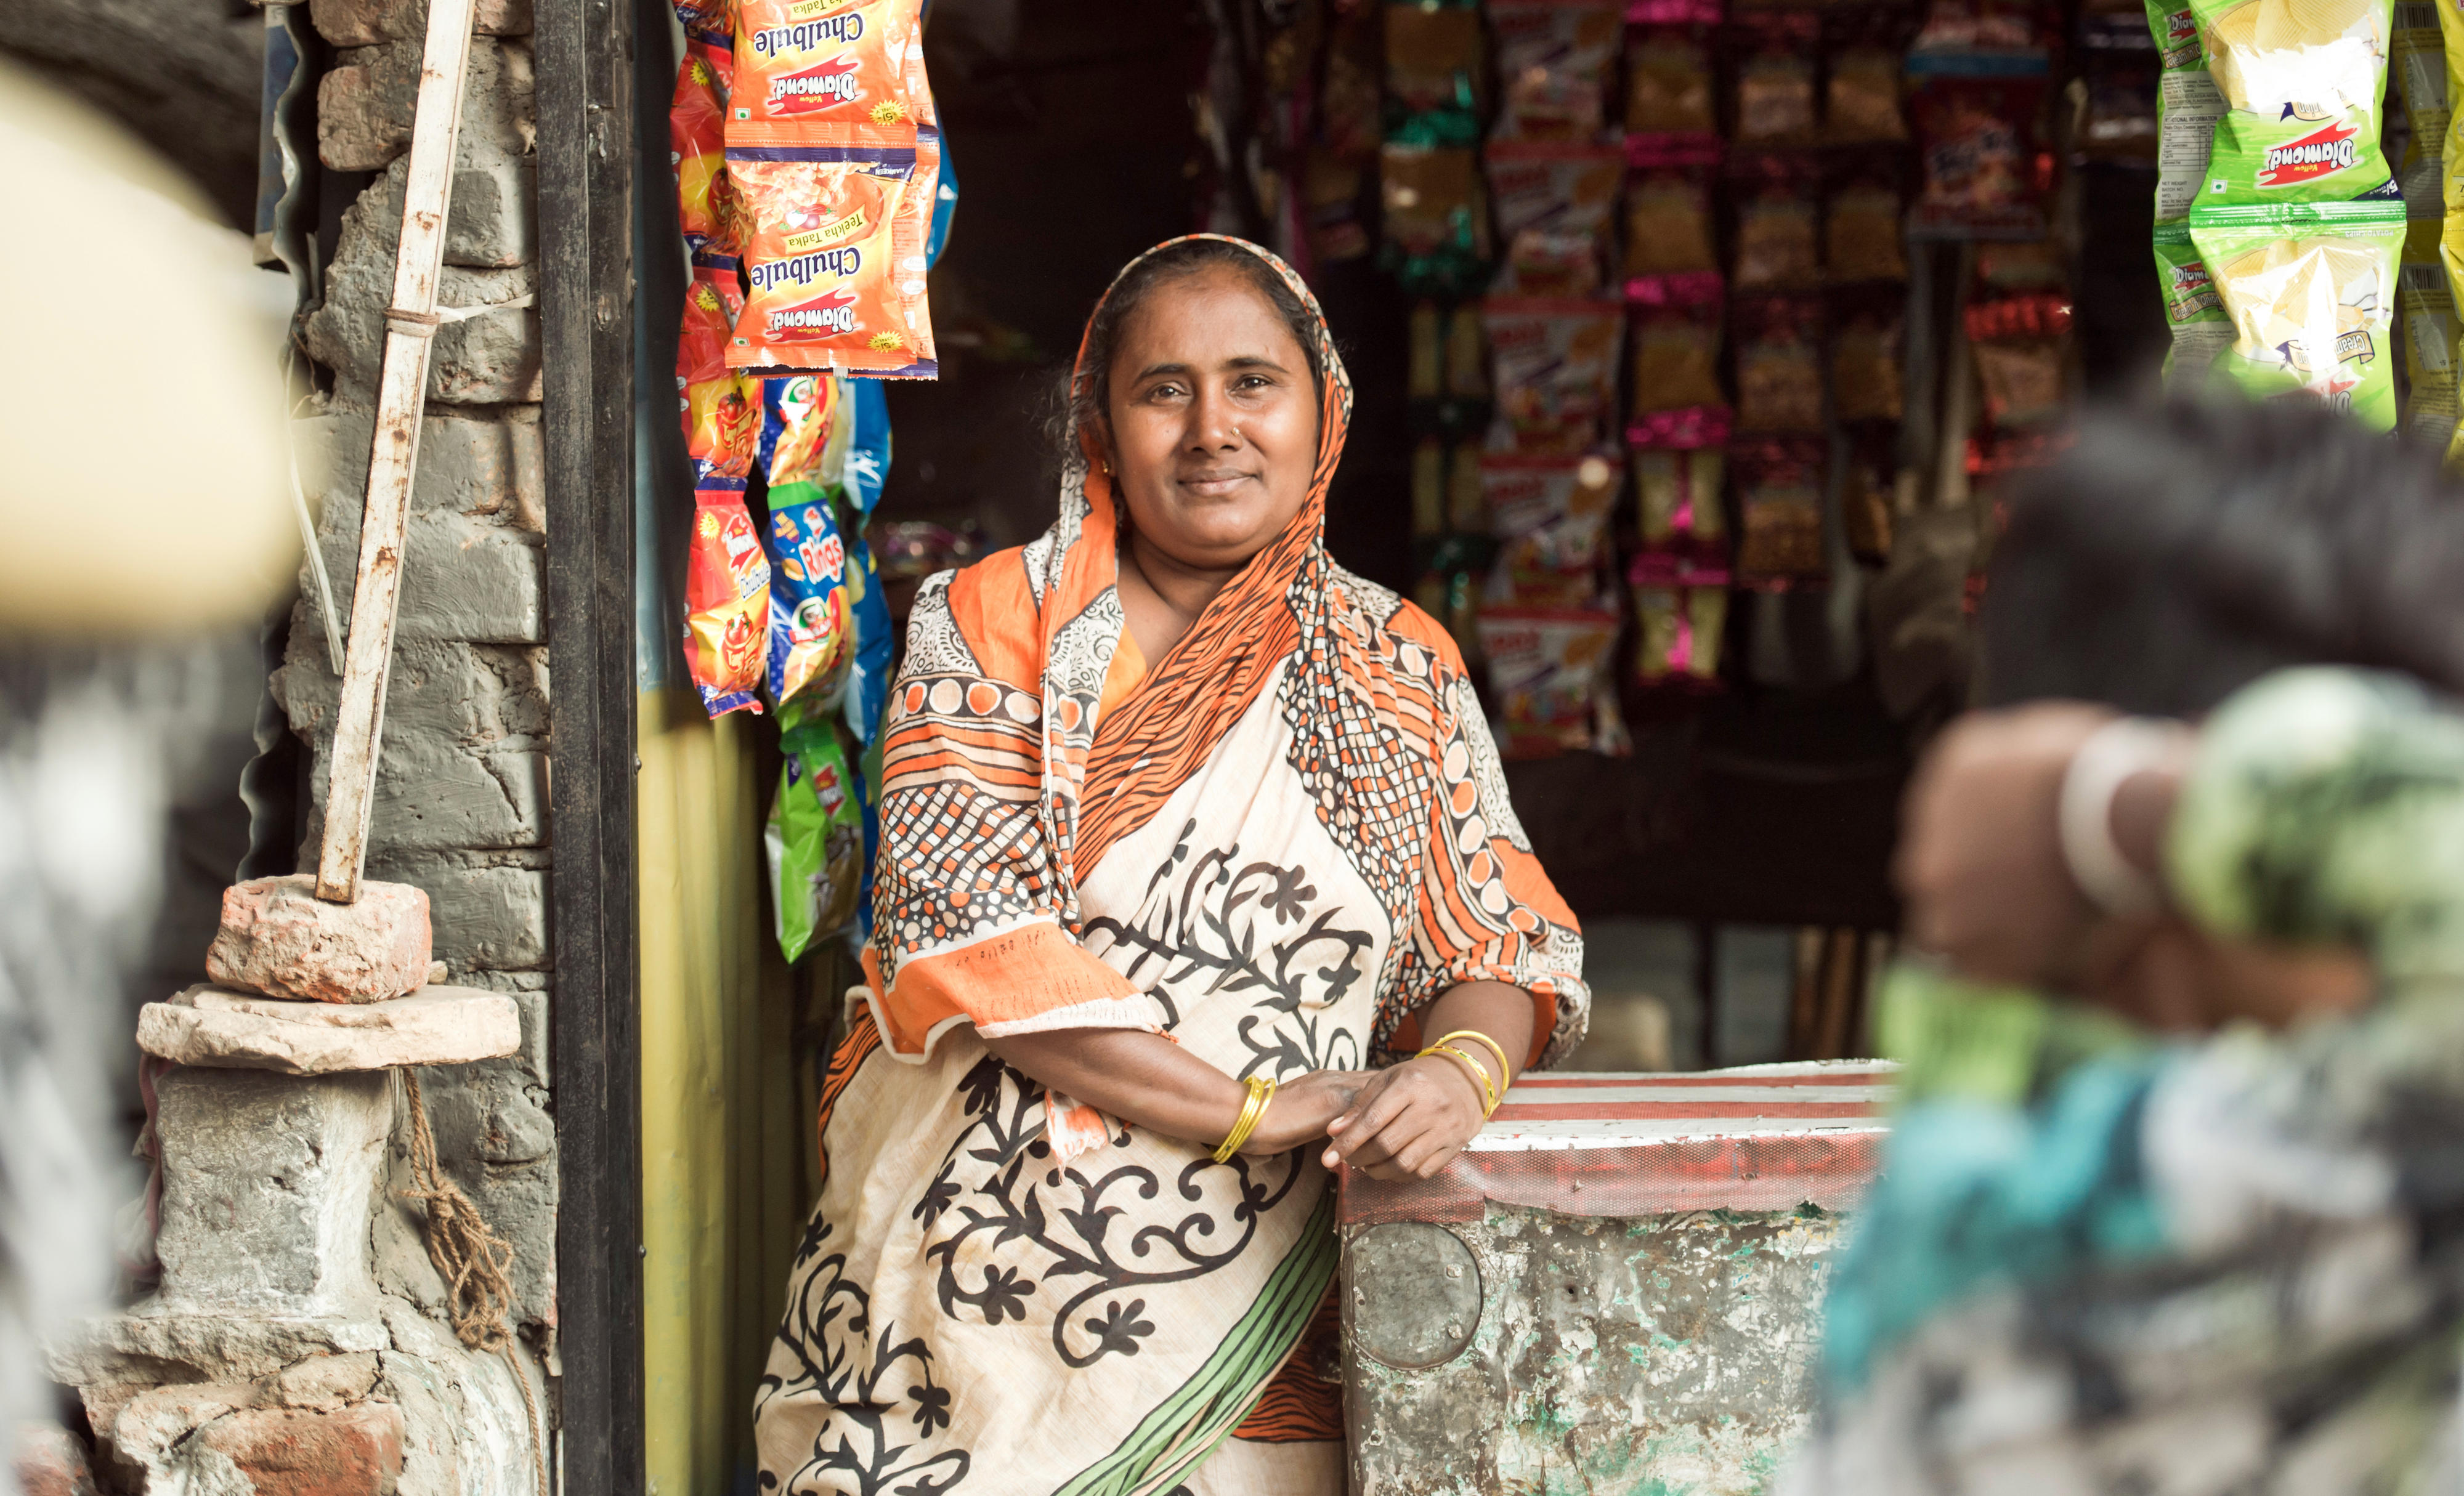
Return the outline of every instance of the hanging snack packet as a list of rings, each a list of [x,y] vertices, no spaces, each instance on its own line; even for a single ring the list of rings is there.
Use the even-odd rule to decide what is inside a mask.
[[[1627,576],[1638,626],[1634,671],[1638,683],[1649,688],[1686,686],[1697,690],[1716,686],[1730,576],[1725,565],[1707,564],[1686,557],[1646,554],[1637,557]]]
[[[2391,52],[2388,79],[2397,92],[2410,136],[2396,168],[2401,190],[2412,217],[2432,218],[2444,215],[2446,177],[2442,163],[2452,125],[2452,108],[2438,6],[2431,0],[2395,0],[2391,10]]]
[[[1832,384],[1836,416],[1842,422],[1879,421],[1898,422],[1903,415],[1902,370],[1902,318],[1896,309],[1876,305],[1850,312],[1832,339]]]
[[[1598,444],[1613,409],[1620,319],[1618,304],[1595,300],[1490,297],[1482,303],[1493,364],[1494,418],[1489,445],[1495,451],[1575,455]]]
[[[857,779],[828,720],[814,718],[781,732],[781,774],[765,826],[764,847],[774,901],[774,929],[784,958],[793,963],[817,941],[842,929],[855,916],[865,862],[862,806]]]
[[[1624,271],[1629,279],[1666,276],[1709,276],[1712,296],[1717,296],[1719,263],[1713,221],[1712,176],[1719,157],[1717,141],[1661,140],[1651,142],[1629,138],[1627,162],[1635,173],[1627,188],[1626,253]],[[1629,284],[1629,299],[1654,299]]]
[[[1436,399],[1441,392],[1442,347],[1441,343],[1442,313],[1434,301],[1422,300],[1414,306],[1407,322],[1407,397],[1414,400]]]
[[[1596,453],[1575,458],[1533,458],[1489,455],[1479,463],[1480,483],[1498,550],[1491,573],[1489,602],[1512,606],[1581,608],[1599,596],[1598,568],[1608,552],[1608,524],[1622,476],[1617,462]]]
[[[1506,609],[1483,611],[1478,619],[1479,635],[1500,717],[1499,747],[1508,759],[1534,758],[1595,747],[1595,708],[1617,630],[1617,614],[1610,611]]]
[[[741,204],[726,170],[724,150],[727,53],[721,46],[689,41],[679,69],[670,114],[671,165],[676,174],[680,229],[691,250],[738,253],[742,243]]]
[[[1484,454],[1477,442],[1467,441],[1455,445],[1448,461],[1445,498],[1446,526],[1458,535],[1480,535],[1489,533],[1490,516],[1482,467]]]
[[[2171,345],[2166,359],[2164,377],[2168,389],[2193,389],[2204,380],[2214,358],[2234,341],[2234,327],[2192,236],[2188,220],[2159,223],[2153,232],[2154,255],[2158,269],[2159,288],[2171,334]]]
[[[1411,144],[1468,146],[1478,141],[1484,102],[1485,52],[1481,14],[1475,4],[1447,0],[1424,5],[1418,0],[1384,5],[1387,141]]]
[[[2390,0],[2191,0],[2211,73],[2227,109],[2215,125],[2203,204],[2343,202],[2394,189],[2381,147],[2383,96],[2391,37]]]
[[[2440,223],[2418,219],[2409,225],[2399,263],[2399,310],[2402,317],[2409,389],[2403,419],[2404,431],[2445,451],[2457,431],[2459,413],[2457,356],[2460,347],[2457,310],[2439,248]]]
[[[1918,239],[2041,238],[2046,229],[2035,127],[2046,84],[2043,75],[1982,77],[1920,73],[1919,64],[1943,60],[1912,54],[1908,65],[1919,85],[1912,104],[1923,167],[1922,187],[1910,212],[1909,233]]]
[[[1589,143],[1597,137],[1604,123],[1607,73],[1618,46],[1622,22],[1617,0],[1491,0],[1486,9],[1496,48],[1501,99],[1493,138]]]
[[[830,444],[824,464],[825,476],[834,474],[844,500],[855,516],[859,530],[878,505],[891,462],[892,444],[885,386],[877,380],[838,376],[836,401],[832,408]]]
[[[847,608],[849,627],[848,667],[842,701],[842,714],[851,732],[853,744],[861,750],[870,748],[881,725],[888,696],[894,641],[885,586],[877,574],[870,548],[860,541],[849,548],[846,560]]]
[[[2208,172],[2216,122],[2225,112],[2225,101],[2211,74],[2190,0],[2145,0],[2146,18],[2159,60],[2156,218],[2159,224],[2183,217],[2208,186]]]
[[[1483,320],[1474,308],[1457,308],[1448,314],[1443,350],[1443,394],[1463,399],[1485,399],[1488,394],[1488,354],[1484,339]]]
[[[742,309],[736,260],[730,256],[696,251],[692,256],[692,279],[686,294],[680,327],[676,378],[682,425],[696,477],[714,473],[741,479],[749,473],[759,427],[757,387],[727,366],[726,357],[735,323]]]
[[[1822,502],[1825,443],[1815,438],[1763,439],[1742,444],[1732,451],[1738,476],[1741,531],[1736,559],[1742,583],[1758,589],[1780,590],[1828,577],[1823,539]]]
[[[1379,187],[1383,210],[1380,259],[1411,295],[1451,295],[1478,289],[1485,282],[1490,248],[1487,207],[1477,156],[1471,149],[1391,143],[1380,148]]]
[[[1824,137],[1836,143],[1898,143],[1909,138],[1901,101],[1902,82],[1901,56],[1895,49],[1879,45],[1856,45],[1842,49],[1832,57],[1825,96]]]
[[[2083,81],[2082,98],[2073,134],[2079,162],[2123,165],[2142,168],[2158,165],[2160,129],[2153,78],[2136,69],[2098,75]]]
[[[1720,308],[1714,304],[1637,309],[1632,344],[1632,407],[1628,442],[1638,446],[1692,447],[1714,445],[1725,438],[1731,415],[1718,375],[1721,341]]]
[[[714,44],[730,52],[728,70],[733,72],[732,51],[736,21],[736,0],[676,0],[674,10],[678,22],[690,42]]]
[[[828,369],[884,377],[929,377],[934,371],[909,326],[900,265],[923,254],[914,216],[900,210],[915,166],[914,130],[902,127],[738,126],[728,149],[729,169],[744,194],[751,222],[747,301],[728,355],[735,367]]]
[[[1500,141],[1486,151],[1487,183],[1507,255],[1495,291],[1531,296],[1581,297],[1601,289],[1609,227],[1623,174],[1624,156],[1617,147],[1529,141]]]
[[[1809,298],[1774,298],[1740,304],[1736,310],[1739,342],[1736,363],[1738,429],[1775,432],[1812,432],[1823,429],[1823,375],[1821,356],[1822,303]]]
[[[1721,450],[1708,448],[1693,450],[1638,450],[1629,454],[1634,474],[1641,543],[1654,550],[1699,550],[1715,545],[1727,536],[1721,499],[1727,455]]]
[[[766,683],[772,701],[781,706],[827,686],[841,661],[848,634],[845,590],[847,555],[826,491],[811,480],[773,483],[768,492],[772,566]]]
[[[1816,17],[1797,14],[1767,14],[1755,16],[1746,27],[1756,48],[1738,63],[1733,138],[1742,145],[1756,146],[1812,143],[1817,136],[1814,49]]]
[[[2067,375],[2072,309],[2066,297],[2051,294],[2029,295],[1971,300],[1965,313],[1965,327],[1988,421],[1997,431],[2043,426],[2059,419],[2067,408]]]
[[[1630,143],[1657,137],[1716,137],[1718,129],[1713,104],[1713,76],[1710,51],[1705,37],[1697,28],[1638,28],[1631,32],[1627,51],[1627,95],[1625,124]]]
[[[898,258],[895,273],[901,325],[912,359],[913,377],[938,378],[937,355],[929,308],[928,274],[932,261],[931,247],[936,220],[946,229],[948,218],[940,198],[944,141],[938,128],[927,125],[915,129],[915,169],[900,199],[901,232],[895,236]]]
[[[1818,232],[1819,216],[1814,173],[1802,163],[1789,158],[1763,155],[1731,163],[1731,176],[1737,180],[1742,198],[1736,209],[1735,259],[1731,281],[1738,291],[1809,289],[1822,283]]]
[[[828,375],[776,375],[757,381],[762,413],[757,459],[773,489],[797,481],[826,485],[835,479],[824,457],[833,426],[838,386]]]
[[[744,479],[711,475],[696,481],[694,519],[689,541],[684,645],[689,671],[711,718],[742,709],[760,711],[756,692],[762,682],[769,608],[770,568],[746,506]]]
[[[2393,351],[2389,344],[2398,257],[2407,228],[2401,202],[2387,199],[2359,203],[2266,204],[2197,209],[2191,216],[2191,232],[2234,327],[2236,341],[2215,361],[2216,377],[2228,378],[2255,397],[2304,392],[2379,430],[2390,429],[2397,419]]]
[[[1830,280],[1839,284],[1872,281],[1904,281],[1908,275],[1903,243],[1903,218],[1900,194],[1890,187],[1861,180],[1840,187],[1830,196],[1825,218],[1824,261]]]
[[[914,125],[934,122],[921,45],[921,0],[737,0],[736,84],[729,99],[730,121],[741,123]],[[783,143],[765,134],[761,143]],[[730,147],[744,143],[731,133]]]

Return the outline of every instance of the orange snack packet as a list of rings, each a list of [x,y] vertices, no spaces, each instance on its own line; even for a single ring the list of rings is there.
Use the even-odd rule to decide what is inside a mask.
[[[709,476],[696,483],[693,523],[689,542],[684,645],[689,670],[708,715],[714,718],[741,709],[760,710],[756,692],[763,681],[770,611],[770,566],[746,505],[743,478]]]
[[[686,295],[679,339],[676,376],[682,423],[697,479],[710,473],[742,479],[748,473],[759,428],[759,408],[754,395],[758,382],[742,380],[726,364],[730,340],[742,305],[736,259],[697,251],[693,256],[692,282]]]
[[[923,244],[919,231],[930,220],[903,209],[916,165],[915,132],[903,126],[737,127],[727,153],[730,170],[743,192],[750,221],[747,265],[748,297],[728,349],[727,363],[736,368],[823,369],[879,377],[932,377],[929,332],[919,337],[909,313],[922,311]]]
[[[933,122],[921,45],[921,0],[741,0],[737,18],[737,77],[728,118],[736,122],[919,124]]]
[[[690,246],[734,253],[740,248],[739,208],[727,173],[724,153],[725,114],[731,55],[726,50],[696,39],[688,43],[679,70],[670,115],[671,160],[677,182],[680,228]]]

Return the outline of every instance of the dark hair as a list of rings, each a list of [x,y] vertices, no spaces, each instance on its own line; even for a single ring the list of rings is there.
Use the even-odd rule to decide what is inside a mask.
[[[1198,238],[1177,242],[1142,258],[1120,277],[1097,311],[1086,333],[1083,381],[1065,376],[1060,407],[1051,425],[1056,446],[1066,443],[1072,424],[1082,429],[1096,429],[1109,408],[1110,373],[1121,335],[1135,311],[1159,286],[1221,267],[1240,275],[1269,302],[1292,335],[1308,363],[1313,392],[1322,400],[1326,374],[1317,330],[1317,319],[1291,286],[1255,252],[1224,239]]]
[[[2406,671],[2448,693],[2464,693],[2464,493],[2441,477],[2435,454],[2310,405],[2237,401],[2166,402],[2089,415],[2070,451],[2016,489],[1990,572],[1981,627],[1984,696],[1992,705],[2051,696],[2101,701],[2137,714],[2201,715],[2248,681],[2287,665],[2331,663]]]

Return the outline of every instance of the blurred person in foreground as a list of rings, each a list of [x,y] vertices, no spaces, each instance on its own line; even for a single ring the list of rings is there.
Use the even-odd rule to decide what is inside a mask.
[[[2433,457],[2320,411],[2279,405],[2169,407],[2088,419],[2075,448],[2014,497],[1982,617],[1986,709],[1947,730],[1909,792],[1899,867],[1912,944],[1935,957],[1896,971],[1881,1004],[1881,1047],[1906,1062],[1903,1111],[1827,1307],[1816,1426],[1778,1488],[1790,1496],[1930,1493],[2439,1492],[2464,1489],[2456,1410],[2464,1318],[2464,717],[2447,693],[2464,692],[2464,494],[2439,477]]]
[[[247,239],[213,224],[203,197],[100,116],[0,60],[0,201],[44,205],[56,222],[110,227],[78,239],[75,276],[177,313],[141,336],[94,319],[92,297],[69,294],[57,236],[24,231],[0,241],[0,1496],[16,1490],[16,1461],[57,1474],[55,1403],[37,1344],[106,1304],[115,1258],[111,1213],[138,1189],[112,1082],[133,1060],[122,978],[146,944],[164,860],[165,810],[216,692],[209,630],[253,627],[290,580],[297,541],[281,489],[279,325],[253,314]],[[132,372],[98,385],[90,370],[116,360]]]

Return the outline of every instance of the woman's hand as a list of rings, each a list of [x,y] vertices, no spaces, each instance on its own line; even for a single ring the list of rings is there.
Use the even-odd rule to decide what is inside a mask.
[[[1328,1168],[1345,1162],[1375,1178],[1432,1177],[1445,1167],[1483,1127],[1485,1099],[1462,1066],[1444,1055],[1429,1055],[1400,1064],[1367,1078],[1351,1107],[1325,1127],[1333,1141],[1323,1157]]]
[[[1325,1138],[1329,1125],[1350,1108],[1371,1077],[1359,1071],[1317,1070],[1297,1077],[1279,1086],[1264,1116],[1240,1151],[1251,1156],[1271,1156]]]

